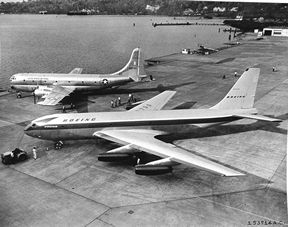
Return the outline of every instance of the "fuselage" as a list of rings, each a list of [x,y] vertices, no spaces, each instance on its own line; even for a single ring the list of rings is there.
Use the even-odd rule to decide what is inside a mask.
[[[22,73],[20,74],[15,74],[10,78],[11,88],[20,91],[29,91],[27,92],[33,91],[40,86],[46,86],[48,87],[54,85],[60,85],[64,87],[73,87],[77,91],[81,91],[92,90],[111,87],[122,85],[133,81],[132,79],[126,76],[117,75],[109,74],[60,74],[48,73],[50,74],[44,73]]]
[[[193,124],[216,124],[230,122],[242,118],[235,115],[240,114],[256,114],[258,110],[254,109],[240,109],[226,110],[204,109],[174,110],[146,111],[109,112],[87,113],[57,114],[45,116],[32,121],[25,129],[25,133],[30,136],[42,139],[57,141],[58,140],[63,140],[82,139],[93,138],[93,134],[94,132],[108,128],[116,128],[118,129],[130,127],[134,128],[161,125]]]

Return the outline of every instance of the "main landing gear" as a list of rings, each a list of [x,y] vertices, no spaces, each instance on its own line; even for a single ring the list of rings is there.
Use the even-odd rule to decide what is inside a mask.
[[[54,146],[56,150],[62,149],[64,145],[65,144],[61,141],[56,141],[58,142],[55,142]]]

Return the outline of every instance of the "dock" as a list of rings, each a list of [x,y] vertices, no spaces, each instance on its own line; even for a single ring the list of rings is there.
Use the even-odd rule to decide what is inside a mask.
[[[221,23],[208,23],[196,22],[190,23],[192,22],[184,22],[182,23],[178,22],[174,23],[170,23],[166,22],[168,23],[160,22],[162,23],[152,23],[153,28],[154,27],[161,26],[186,26],[190,25],[197,26],[226,26],[225,24]]]
[[[260,67],[261,71],[255,99],[255,106],[261,114],[281,119],[281,123],[269,123],[245,119],[207,129],[198,129],[191,125],[165,126],[159,128],[167,131],[174,144],[191,152],[195,152],[225,165],[233,167],[247,174],[242,177],[224,177],[183,165],[176,166],[172,174],[153,176],[142,176],[134,174],[134,167],[130,165],[102,163],[97,160],[97,155],[117,147],[114,143],[90,140],[66,141],[62,150],[54,150],[54,142],[35,139],[24,135],[23,127],[32,120],[41,116],[61,112],[50,107],[33,104],[33,97],[18,99],[14,93],[6,93],[0,97],[0,133],[1,143],[0,154],[18,147],[26,151],[31,155],[32,146],[37,146],[39,159],[35,160],[31,158],[23,163],[7,166],[0,164],[0,226],[104,226],[250,226],[258,224],[272,226],[288,225],[286,191],[286,157],[288,113],[288,66],[287,62],[288,50],[288,39],[273,37],[258,40],[252,36],[239,41],[243,44],[224,49],[210,55],[193,55],[173,54],[156,58],[162,63],[146,67],[146,73],[154,77],[155,81],[131,87],[122,87],[113,92],[96,94],[89,97],[89,111],[125,111],[124,107],[110,109],[110,101],[120,96],[123,101],[127,99],[129,93],[133,93],[135,98],[148,99],[160,93],[160,89],[175,89],[177,93],[164,109],[172,109],[182,103],[197,102],[192,108],[208,108],[222,99],[238,78],[233,75],[236,70],[239,76],[249,67]],[[271,70],[274,66],[278,69],[275,73]]]

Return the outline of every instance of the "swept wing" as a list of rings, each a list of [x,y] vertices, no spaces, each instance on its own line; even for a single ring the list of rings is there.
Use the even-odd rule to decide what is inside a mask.
[[[96,132],[93,135],[98,137],[122,144],[124,145],[128,145],[132,148],[153,154],[161,157],[170,161],[184,164],[199,168],[222,175],[227,176],[240,176],[245,174],[237,171],[208,159],[192,153],[175,146],[175,145],[161,141],[154,137],[158,135],[163,133],[158,131],[152,130],[105,130]]]

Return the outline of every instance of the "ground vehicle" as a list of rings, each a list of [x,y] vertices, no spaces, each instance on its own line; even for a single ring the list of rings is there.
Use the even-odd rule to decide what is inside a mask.
[[[6,152],[2,154],[1,155],[2,163],[6,165],[11,164],[15,164],[15,163],[23,161],[27,159],[28,157],[28,153],[18,148],[17,148],[12,151]]]

